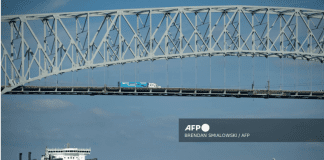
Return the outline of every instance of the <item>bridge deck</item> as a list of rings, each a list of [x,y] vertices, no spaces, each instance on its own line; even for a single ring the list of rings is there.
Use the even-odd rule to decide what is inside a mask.
[[[217,97],[256,98],[271,98],[294,99],[324,99],[324,91],[303,91],[281,90],[260,90],[238,89],[215,89],[193,88],[131,88],[109,87],[84,87],[54,86],[20,86],[4,94],[19,95],[88,95],[92,96],[97,95],[113,95],[146,96],[185,96],[208,97]],[[5,86],[1,86],[2,91]]]

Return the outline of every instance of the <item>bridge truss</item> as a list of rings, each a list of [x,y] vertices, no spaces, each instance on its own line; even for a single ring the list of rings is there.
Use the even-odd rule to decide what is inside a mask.
[[[324,62],[324,11],[298,8],[247,6],[203,6],[201,7],[180,7],[158,8],[112,10],[79,12],[14,15],[2,16],[2,26],[1,49],[2,53],[1,60],[1,68],[5,77],[5,85],[0,92],[3,94],[27,83],[53,75],[85,69],[121,64],[166,59],[207,56],[234,56],[273,57],[299,59]]]

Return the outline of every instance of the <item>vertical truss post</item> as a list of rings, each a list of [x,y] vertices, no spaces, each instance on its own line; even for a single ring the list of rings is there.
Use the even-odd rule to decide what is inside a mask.
[[[87,18],[88,16],[87,20],[88,24],[88,30],[87,34],[88,38],[87,37],[88,41],[88,61],[89,63],[91,58],[90,55],[91,57],[90,46],[90,20],[89,22],[90,18],[89,13],[87,13]]]
[[[267,8],[267,54],[271,53],[270,52],[270,16],[268,10],[269,12],[269,8]]]
[[[269,63],[269,57],[267,57],[267,65],[268,79],[269,84],[270,82],[270,74],[269,71],[270,73],[269,69],[269,65],[270,61]]]
[[[11,55],[10,56],[13,60],[13,54],[14,54],[13,50],[14,46],[13,39],[13,22],[10,22],[11,36]],[[11,79],[14,79],[14,72],[13,67],[14,67],[11,63]]]
[[[152,59],[150,62],[150,84],[152,81],[152,69],[153,71],[152,64]]]
[[[295,52],[299,53],[297,52],[299,52],[298,39],[298,16],[297,16],[299,11],[297,9],[295,12],[296,24],[296,28],[295,43],[295,49],[296,47]]]
[[[242,9],[240,8],[239,7],[238,17],[239,15],[238,21],[239,19],[239,23],[238,27],[239,25],[238,37],[239,49],[238,47],[239,53],[240,55],[241,51],[241,15],[240,17]]]
[[[310,50],[310,34],[311,32],[308,28],[308,34],[307,32],[308,36],[307,41],[308,41],[308,45],[307,48],[308,46],[307,51],[309,54]],[[308,21],[308,26],[309,24],[309,19]]]
[[[167,56],[168,54],[168,36],[165,36],[165,52]],[[166,33],[169,34],[168,25],[168,16],[165,16],[166,20],[166,29],[167,29]],[[164,13],[167,14],[169,13]]]
[[[72,73],[72,92],[73,90],[73,84],[74,86],[73,79],[74,81],[73,76],[73,70]]]
[[[280,70],[281,76],[281,83],[280,88],[282,91],[283,87],[283,57],[281,57],[280,61],[281,59],[281,72]]]
[[[297,78],[299,78],[298,73],[298,68],[297,71],[296,75],[297,77],[296,76],[297,82],[296,86],[298,86],[295,88],[298,88],[299,79]],[[299,61],[297,59],[297,65],[295,66],[299,67],[298,66],[299,62],[298,64]]]
[[[57,37],[58,39],[57,34],[57,17],[55,17],[54,21],[55,19],[55,68],[58,69],[57,66],[58,68],[57,63],[58,65],[58,59],[57,48],[58,50],[57,41]]]
[[[107,56],[106,62],[109,61],[110,61],[110,52],[108,48],[109,38],[109,34],[106,38],[105,44],[106,42],[107,44],[107,48],[104,49],[107,50],[106,55],[107,53],[106,57]],[[109,20],[110,16],[106,16],[107,27],[107,31],[110,30],[109,31],[109,33],[111,29],[109,30],[109,24]],[[113,22],[116,23],[116,22],[117,21]],[[109,72],[108,73],[109,75]]]
[[[211,46],[212,38],[212,30],[211,25],[212,21],[211,14],[211,8],[209,8],[209,50],[212,50],[212,44]]]
[[[195,51],[197,54],[197,44],[198,46],[197,41],[197,33],[198,35],[197,26],[197,12],[195,12]]]
[[[78,42],[78,26],[77,28],[78,21],[78,17],[76,17],[76,45],[75,43],[76,49],[76,63],[79,64],[78,55],[79,55],[77,50]]]
[[[104,61],[106,64],[107,60],[108,57],[106,53],[106,49],[107,37],[109,36],[103,38],[105,38],[105,39],[103,43],[104,45],[104,50],[103,48],[104,54]],[[107,25],[107,33],[108,31],[108,18],[106,15],[105,19],[107,23],[106,27]],[[107,50],[107,52],[108,52],[108,51]],[[106,57],[107,57],[107,58],[106,59]]]
[[[152,46],[153,48],[152,44],[153,46],[152,38],[153,40],[152,33],[152,11],[151,9],[149,13],[150,19],[150,29],[149,27],[150,31],[150,40],[149,44],[150,48],[149,46],[150,52],[149,56],[150,55],[152,57],[153,57],[153,53]]]
[[[240,54],[238,58],[239,58],[239,76],[238,74],[239,78],[239,90],[240,88],[240,73],[241,67]]]
[[[167,81],[167,88],[169,88],[169,84],[168,77],[169,79],[168,74],[169,76],[168,71],[168,59],[166,59],[166,65],[167,73],[166,71],[167,75],[167,79],[166,77]]]
[[[254,60],[254,54],[252,57],[252,63],[253,67],[252,72],[253,73],[252,78],[253,79],[252,86],[253,91],[254,89],[254,73],[255,75],[254,70],[255,65]]]
[[[72,69],[74,66],[73,67],[74,64],[74,55],[73,48],[73,44],[71,44],[71,51],[72,55],[71,59],[72,63]],[[67,50],[66,52],[68,52]]]
[[[283,60],[282,62],[283,56],[283,44],[282,37],[283,39],[282,34],[282,16],[280,12],[279,16],[280,20],[280,34],[279,32],[280,40],[280,48],[281,58],[280,56],[281,62],[281,72],[280,70],[281,77],[281,81],[280,90],[284,89],[283,88],[283,77],[282,79],[283,73]]]
[[[121,23],[122,11],[119,11],[118,17],[119,15],[118,20],[119,18],[119,35],[118,33],[119,37],[119,60],[120,62],[122,55],[121,57],[122,53],[122,38],[121,34],[122,32],[121,27]]]
[[[226,57],[224,53],[224,59],[223,57],[224,61],[224,89],[226,89],[225,85],[226,87]]]
[[[270,48],[270,21],[269,23],[270,19],[270,16],[268,10],[269,12],[269,8],[267,8],[267,61],[268,65],[267,63],[268,75],[268,82],[269,84],[270,85],[270,78],[269,73],[270,75],[269,70],[269,60],[270,56],[269,58]],[[269,86],[269,88],[271,87]]]
[[[195,88],[197,88],[197,56],[195,56]]]
[[[27,52],[28,60],[27,58],[28,63],[27,72],[26,73],[26,78],[28,73],[28,79],[30,79],[30,72],[28,72],[28,67],[29,69],[31,64],[30,61],[30,48],[28,48]]]
[[[282,24],[282,16],[281,12],[279,16],[280,18],[280,31],[279,35],[280,37],[280,47],[281,55],[283,55],[283,39],[282,32],[283,34],[282,27],[283,29]],[[282,59],[282,56],[281,57]]]
[[[5,61],[5,66],[4,66],[4,73],[7,74],[7,63],[6,63],[6,59],[7,59],[5,55],[2,56],[4,57],[4,61]],[[7,86],[7,79],[8,79],[8,77],[4,76],[4,80],[5,80],[5,86]],[[8,56],[8,55],[7,55]],[[9,57],[8,57],[9,58]]]
[[[124,76],[124,72],[125,74],[124,69],[124,62],[122,65],[122,73],[123,81],[125,81]]]
[[[121,84],[121,70],[122,64],[120,62],[120,81],[119,81]]]
[[[211,54],[209,54],[210,64],[210,90],[211,88],[211,78],[212,80],[211,75]]]
[[[24,19],[21,19],[21,35],[22,33],[21,38],[21,49],[22,57],[21,72],[21,80],[20,78],[19,82],[25,81],[24,67],[25,63],[24,65],[25,58],[24,43],[25,43],[24,34]]]
[[[181,88],[183,88],[183,79],[182,66],[182,57],[180,57],[181,61],[180,59],[181,67]]]
[[[140,35],[139,32],[140,34],[139,29],[139,14],[136,15],[137,27],[137,31],[136,29],[137,33],[136,32],[137,36],[136,35],[137,38],[135,40],[139,38],[138,34],[139,35]],[[137,55],[140,55],[139,44],[138,40],[137,42],[136,40],[137,43],[135,47],[135,52],[139,54]]]
[[[295,42],[295,53],[297,53],[299,52],[298,41],[298,16],[297,16],[299,11],[297,10],[295,10],[296,26]],[[295,81],[295,85],[293,86],[295,86],[295,90],[297,90],[296,86],[297,84],[297,76],[296,72],[297,64],[296,54],[294,56],[295,65],[295,69],[294,67],[295,71],[295,79],[294,77]]]
[[[284,89],[284,68],[283,61],[284,63],[284,58],[282,58],[282,89]]]
[[[106,86],[105,78],[106,68],[104,65],[104,85]],[[105,42],[104,44],[104,53],[105,51]],[[104,55],[105,57],[105,52]],[[105,60],[105,62],[106,62],[106,61]],[[107,67],[108,69],[108,66]]]
[[[314,62],[310,62],[311,64],[311,70],[310,68],[311,72],[311,92],[312,90],[312,77],[313,79],[312,74],[313,64],[312,63]]]
[[[240,75],[241,63],[240,59],[241,47],[241,15],[240,17],[242,9],[240,6],[238,14],[239,19],[238,17],[239,21],[239,26],[238,24],[239,28],[238,34],[239,48],[239,52],[238,56],[239,60],[239,91],[240,89]]]
[[[46,60],[45,55],[47,55],[47,49],[46,45],[47,47],[46,34],[46,27],[47,29],[46,25],[46,21],[48,20],[43,20],[44,26],[44,53],[45,51],[44,56],[44,66],[43,73],[45,70],[45,73],[47,73],[46,64]]]
[[[138,45],[137,36],[133,39],[135,40],[134,46],[135,45],[134,51],[135,49],[134,53],[135,51],[135,58],[137,58],[139,53],[138,54],[137,47]],[[139,26],[138,15],[137,13],[136,18],[136,33],[133,34],[136,35],[138,35]]]
[[[227,51],[226,44],[226,30],[227,32],[226,25],[226,15],[225,14],[227,14],[225,10],[224,14],[224,34],[223,32],[224,36],[224,59],[223,57],[224,61],[224,89],[226,89],[225,85],[226,87],[226,49]]]
[[[184,13],[182,9],[180,12],[179,10],[180,16],[180,33],[179,37],[180,43],[180,54],[182,57],[183,51],[183,40],[182,25],[182,14]]]
[[[223,35],[224,39],[224,56],[226,56],[226,49],[227,51],[226,44],[226,34],[227,30],[226,25],[226,16],[227,12],[225,10],[224,15],[224,32],[223,30],[224,37]]]
[[[39,58],[39,62],[40,64],[38,65],[39,69],[39,75],[37,76],[40,76],[41,75],[41,50],[39,46],[36,48],[40,49],[38,50]],[[35,56],[36,56],[36,55],[35,54]]]
[[[294,70],[295,74],[294,79],[295,79],[295,83],[294,87],[295,85],[295,90],[297,90],[296,86],[297,84],[297,76],[296,72],[297,64],[297,60],[295,59],[294,58],[295,64]]]
[[[252,50],[254,55],[255,53],[255,33],[254,22],[254,18],[255,14],[256,13],[252,12]]]
[[[109,74],[110,76],[109,71],[109,66],[107,66],[107,76],[108,74],[107,81],[107,86],[109,86]],[[105,84],[106,84],[106,83],[105,82]]]

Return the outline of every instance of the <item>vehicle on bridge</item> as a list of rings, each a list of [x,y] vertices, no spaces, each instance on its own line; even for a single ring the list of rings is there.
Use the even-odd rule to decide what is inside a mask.
[[[161,86],[159,86],[155,83],[139,82],[118,82],[118,87],[125,87],[125,88],[129,87],[144,88],[161,88]]]

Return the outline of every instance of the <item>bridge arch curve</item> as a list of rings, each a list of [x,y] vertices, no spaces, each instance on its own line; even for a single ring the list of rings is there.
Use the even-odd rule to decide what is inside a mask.
[[[55,13],[2,16],[2,22],[7,24],[7,31],[11,33],[10,38],[2,38],[1,45],[3,53],[1,66],[7,83],[2,91],[2,94],[26,83],[50,76],[77,70],[127,63],[165,59],[207,56],[248,56],[290,58],[324,62],[324,10],[318,10],[299,8],[252,6],[201,6],[199,7],[179,7],[131,9],[61,13]],[[35,63],[39,70],[39,75],[29,79],[27,77]],[[44,25],[37,29],[30,24],[34,21],[39,21]],[[70,61],[71,68],[62,69],[66,59]],[[67,25],[66,18],[75,21],[75,26]],[[53,45],[49,44],[50,37],[54,38]],[[29,43],[34,40],[34,47]],[[55,49],[50,51],[49,46]],[[95,27],[89,27],[94,23]],[[15,50],[20,46],[19,51]],[[63,54],[58,53],[60,50]]]

